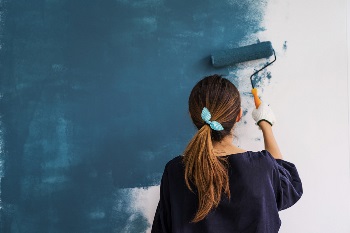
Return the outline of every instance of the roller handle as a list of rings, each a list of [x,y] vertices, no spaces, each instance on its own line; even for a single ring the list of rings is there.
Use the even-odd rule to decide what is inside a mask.
[[[257,110],[259,106],[260,106],[261,102],[261,101],[258,96],[258,90],[255,88],[253,88],[252,91],[251,91],[254,97],[254,100],[255,104]]]

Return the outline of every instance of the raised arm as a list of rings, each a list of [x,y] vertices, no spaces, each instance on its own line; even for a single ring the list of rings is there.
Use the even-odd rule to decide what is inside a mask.
[[[269,152],[275,160],[274,159],[275,168],[273,174],[273,179],[275,190],[275,194],[277,206],[278,210],[282,210],[290,207],[293,205],[299,200],[303,193],[302,183],[296,168],[295,165],[282,159],[282,155],[279,148],[275,138],[272,130],[272,126],[275,122],[275,117],[271,109],[267,104],[261,103],[258,109],[254,109],[252,113],[253,118],[259,126],[263,133],[265,148],[265,150]]]
[[[275,138],[272,130],[272,126],[267,122],[266,121],[262,121],[258,124],[261,129],[263,133],[265,148],[275,159],[283,159],[279,148]]]
[[[263,133],[265,148],[275,159],[282,159],[282,155],[279,148],[273,133],[272,126],[273,125],[275,121],[275,117],[271,109],[267,104],[263,103],[261,103],[259,107],[259,108],[253,110],[252,115],[254,120],[256,121]]]

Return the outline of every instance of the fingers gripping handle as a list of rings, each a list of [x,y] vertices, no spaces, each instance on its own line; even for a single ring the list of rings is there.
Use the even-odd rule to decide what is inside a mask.
[[[258,96],[258,90],[255,88],[253,88],[252,91],[251,91],[254,97],[254,100],[255,104],[257,110],[259,106],[260,106],[261,102],[261,101]]]

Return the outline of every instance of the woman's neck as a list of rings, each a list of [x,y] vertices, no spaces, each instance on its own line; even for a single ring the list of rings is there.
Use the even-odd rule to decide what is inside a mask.
[[[239,153],[246,152],[246,151],[238,147],[233,144],[233,136],[231,135],[227,135],[227,136],[223,138],[220,142],[217,142],[213,141],[213,151],[216,156],[224,156],[226,155]]]

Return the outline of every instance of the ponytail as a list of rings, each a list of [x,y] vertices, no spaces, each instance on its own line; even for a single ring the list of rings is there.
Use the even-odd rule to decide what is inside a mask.
[[[214,155],[212,141],[219,142],[227,136],[232,134],[232,129],[240,112],[240,108],[241,102],[239,93],[236,87],[227,79],[223,78],[219,75],[213,75],[204,78],[195,85],[191,92],[189,99],[189,111],[192,121],[198,130],[188,145],[184,152],[183,161],[185,169],[184,174],[185,181],[187,188],[197,195],[198,199],[198,208],[191,222],[198,222],[204,219],[208,215],[210,211],[218,206],[221,200],[223,192],[230,200],[230,194],[227,158]]]
[[[198,198],[198,209],[192,221],[193,222],[198,222],[204,219],[212,209],[217,207],[221,199],[222,190],[230,199],[229,178],[227,168],[227,159],[214,155],[213,148],[211,130],[210,125],[204,124],[198,131],[189,143],[185,150],[183,159],[185,167],[185,181],[188,188],[194,193],[191,183],[195,186]]]

